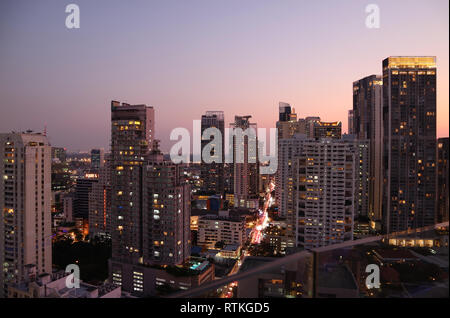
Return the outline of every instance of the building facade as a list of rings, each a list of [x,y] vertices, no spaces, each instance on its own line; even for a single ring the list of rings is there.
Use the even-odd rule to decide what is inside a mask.
[[[384,166],[384,183],[383,208],[384,228],[386,232],[395,232],[413,228],[423,227],[434,223],[436,212],[436,67],[436,57],[387,57],[383,62],[383,80]]]
[[[382,168],[383,162],[383,128],[382,107],[383,101],[382,94],[383,86],[382,77],[378,75],[372,75],[353,82],[353,133],[357,139],[369,141],[370,154],[369,165],[369,198],[368,215],[372,222],[378,227],[381,225],[382,213],[383,174]]]
[[[224,144],[225,130],[224,115],[223,111],[209,111],[204,115],[202,115],[201,122],[201,134],[208,128],[217,128],[221,132],[222,150],[221,163],[214,162],[210,163],[207,163],[202,159],[201,167],[202,191],[210,193],[223,194],[224,190],[224,178],[225,180],[224,172],[225,154],[223,150],[225,143]],[[212,138],[211,136],[211,140],[202,140],[201,145],[202,153],[205,146],[211,142]],[[219,144],[214,146],[219,147]]]
[[[0,204],[3,215],[0,225],[0,262],[1,266],[0,285],[0,297],[7,297],[7,284],[17,284],[26,278],[26,264],[34,264],[38,275],[52,270],[51,219],[51,148],[46,137],[39,133],[14,133],[0,134],[0,174],[2,178],[0,182]]]

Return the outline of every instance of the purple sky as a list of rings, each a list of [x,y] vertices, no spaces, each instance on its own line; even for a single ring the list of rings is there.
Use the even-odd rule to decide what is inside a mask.
[[[1,0],[0,5],[0,132],[31,129],[41,131],[45,124],[53,146],[65,146],[70,150],[88,150],[94,147],[109,149],[110,127],[110,100],[114,99],[134,104],[144,103],[156,107],[156,137],[162,140],[162,150],[167,151],[173,143],[169,141],[170,131],[176,127],[192,128],[192,119],[198,119],[206,110],[224,110],[227,124],[237,115],[251,115],[259,127],[274,128],[280,100],[291,103],[300,117],[317,114],[324,120],[342,120],[345,132],[347,128],[347,112],[352,106],[352,82],[367,75],[381,74],[381,60],[390,55],[435,55],[438,62],[438,136],[448,136],[449,98],[449,32],[448,0],[399,0],[393,1],[329,0],[313,1],[291,0],[203,0],[125,1],[101,0],[41,1]],[[81,29],[71,30],[65,28],[65,6],[70,3],[78,3],[81,13]],[[365,6],[370,3],[378,4],[381,11],[381,29],[365,28]]]

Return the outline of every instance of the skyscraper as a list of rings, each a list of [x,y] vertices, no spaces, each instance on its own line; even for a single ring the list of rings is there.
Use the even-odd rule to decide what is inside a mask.
[[[279,140],[278,157],[277,184],[276,188],[277,192],[277,198],[280,216],[286,219],[286,224],[285,243],[287,247],[295,247],[297,240],[297,234],[296,236],[298,218],[296,212],[297,194],[295,179],[297,166],[295,164],[297,159],[303,152],[303,145],[308,140],[305,135],[298,134],[288,139],[283,139]]]
[[[221,159],[222,163],[205,163],[202,158],[201,169],[201,178],[203,182],[203,186],[201,188],[202,191],[214,193],[219,194],[223,194],[224,190],[224,170],[225,154],[223,150]],[[222,149],[224,149],[225,126],[224,119],[224,115],[223,111],[207,111],[205,115],[202,115],[201,122],[201,133],[203,134],[204,131],[209,128],[217,128],[221,132],[222,142]],[[205,145],[210,144],[210,140],[201,140],[201,146],[202,152]]]
[[[1,266],[0,285],[0,297],[4,297],[6,293],[6,283],[18,283],[25,279],[27,274],[26,266],[35,266],[36,274],[51,273],[52,267],[51,222],[51,148],[46,137],[42,134],[26,132],[28,133],[14,133],[0,134],[0,173],[2,177],[0,183],[0,205],[3,215],[0,225],[0,262]]]
[[[144,229],[143,237],[144,259],[144,263],[164,265],[175,265],[183,263],[190,255],[190,185],[181,182],[180,175],[181,167],[170,162],[153,162],[146,166],[145,173],[144,196],[144,203],[147,213],[145,213],[143,225]]]
[[[104,149],[92,149],[91,152],[91,165],[92,169],[97,170],[103,167],[104,167]]]
[[[384,176],[383,215],[386,232],[393,232],[430,225],[434,223],[436,211],[435,203],[436,197],[436,57],[387,57],[383,62],[383,107],[384,139]]]
[[[239,128],[243,131],[242,139],[237,138],[237,134],[231,135],[233,142],[233,169],[234,191],[234,196],[235,206],[244,207],[249,207],[250,201],[253,202],[258,199],[259,166],[258,159],[258,141],[256,137],[257,129],[256,123],[250,123],[251,116],[235,116],[235,121],[229,125],[232,127],[235,134]],[[250,132],[252,128],[254,132],[253,138]]]
[[[353,82],[353,134],[360,140],[368,140],[370,157],[369,162],[369,195],[368,216],[377,226],[381,225],[383,182],[383,174],[382,169],[383,159],[382,155],[383,149],[383,131],[382,108],[383,99],[382,98],[382,91],[383,85],[381,76],[377,75],[372,75]]]
[[[138,263],[142,258],[142,228],[144,211],[143,206],[143,177],[146,158],[153,143],[154,135],[154,108],[144,105],[132,105],[111,101],[111,122],[112,126],[111,139],[111,212],[112,240],[112,259],[131,263]]]
[[[445,138],[439,138],[437,146],[437,219],[437,223],[449,221],[449,137]]]
[[[111,191],[110,170],[108,165],[98,169],[98,181],[92,184],[91,190],[88,196],[89,224],[89,236],[91,239],[95,237],[103,237],[111,235]]]
[[[295,185],[294,190],[298,192],[295,197],[296,233],[296,245],[308,249],[339,243],[353,239],[355,178],[355,149],[352,143],[341,140],[326,138],[325,139],[305,141],[300,156],[296,157],[294,164],[295,169],[294,178]]]
[[[352,109],[348,111],[348,134],[353,134],[354,132],[353,127],[354,117],[354,113],[353,109]]]
[[[292,118],[290,118],[291,114],[291,108],[290,104],[283,102],[279,102],[279,121],[281,122],[288,121]]]

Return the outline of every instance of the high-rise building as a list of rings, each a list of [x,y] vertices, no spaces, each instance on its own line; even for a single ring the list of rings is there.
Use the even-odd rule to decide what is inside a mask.
[[[133,264],[142,260],[143,252],[142,245],[144,208],[143,207],[143,182],[144,168],[146,164],[146,158],[153,144],[154,136],[154,108],[144,105],[132,105],[111,101],[111,122],[112,126],[111,139],[111,213],[112,249],[112,259]]]
[[[370,156],[369,163],[369,197],[368,216],[378,229],[381,224],[382,214],[383,173],[382,171],[383,159],[383,131],[382,108],[383,99],[382,98],[382,90],[383,86],[382,77],[378,75],[372,75],[353,82],[353,133],[357,139],[369,141]]]
[[[0,224],[0,265],[1,269],[0,282],[0,297],[5,297],[8,283],[16,284],[24,280],[27,274],[26,266],[35,266],[37,275],[52,271],[51,218],[51,148],[46,137],[38,133],[16,133],[0,134],[0,173],[2,177],[0,183],[0,205],[3,215]]]
[[[91,152],[91,168],[95,170],[97,170],[103,167],[104,167],[104,149],[92,149]]]
[[[297,134],[293,138],[281,140],[279,151],[279,170],[280,182],[277,186],[283,189],[280,198],[280,214],[286,218],[285,243],[287,247],[302,247],[306,249],[337,243],[353,239],[353,223],[355,212],[355,190],[357,183],[355,164],[359,158],[356,154],[359,150],[355,142],[346,140],[325,138],[319,139],[308,138],[302,134]]]
[[[250,123],[251,116],[235,116],[235,122],[230,124],[233,131],[237,129],[242,129],[243,133],[243,137],[241,141],[237,140],[236,135],[232,135],[233,145],[233,170],[234,192],[234,201],[236,207],[248,207],[250,201],[258,198],[259,190],[258,184],[259,180],[258,145],[258,141],[256,136],[257,130],[256,123]],[[250,131],[252,128],[254,132],[254,136],[252,138]]]
[[[84,220],[89,220],[89,196],[94,184],[97,184],[99,180],[98,177],[98,173],[86,173],[84,177],[81,177],[76,180],[74,195],[73,206],[73,218],[81,218]]]
[[[364,219],[369,219],[369,186],[370,182],[369,165],[370,152],[369,145],[370,144],[368,140],[360,139],[356,138],[355,135],[348,135],[344,134],[342,137],[343,140],[350,144],[353,149],[352,150],[355,156],[355,162],[354,166],[355,170],[355,187],[354,204],[355,218]]]
[[[279,140],[278,157],[277,184],[276,188],[279,216],[286,219],[286,227],[284,243],[286,247],[295,247],[297,238],[296,232],[297,228],[296,199],[297,194],[295,181],[296,169],[295,161],[302,153],[304,143],[308,140],[305,135],[298,134],[288,139],[283,139]]]
[[[353,109],[352,109],[348,111],[348,134],[353,134],[354,132],[353,128],[354,118],[354,113]]]
[[[315,122],[319,122],[321,120],[320,117],[310,116],[305,118],[305,129],[307,137],[314,138],[314,124]]]
[[[294,177],[296,195],[295,196],[295,213],[297,220],[295,224],[296,230],[296,245],[305,249],[309,249],[339,243],[353,239],[355,178],[355,159],[354,146],[350,143],[341,140],[325,138],[320,140],[305,141],[300,156],[294,159],[295,172]]]
[[[341,134],[342,126],[341,122],[332,122],[314,121],[312,125],[313,125],[313,136],[310,136],[317,139],[326,138],[330,138],[339,139],[341,138]]]
[[[383,81],[384,165],[384,176],[383,215],[386,232],[393,232],[430,225],[434,224],[436,212],[436,67],[436,57],[387,57],[383,62]]]
[[[291,120],[291,108],[290,104],[283,102],[279,102],[279,120],[280,122],[289,121]]]
[[[449,219],[449,138],[447,137],[445,138],[439,138],[437,145],[437,219],[437,223],[443,222],[447,222]]]
[[[91,239],[95,237],[107,237],[111,235],[111,191],[110,170],[107,165],[98,169],[98,181],[92,184],[88,197],[89,223],[89,236]]]
[[[203,182],[201,189],[201,191],[219,194],[223,194],[224,190],[224,171],[225,153],[222,151],[221,163],[206,163],[202,158],[201,169],[201,178]],[[202,115],[201,122],[201,134],[208,128],[217,128],[221,133],[222,146],[221,148],[223,151],[225,143],[224,144],[225,130],[224,115],[223,111],[207,111],[205,115]],[[201,146],[202,152],[206,145],[210,143],[212,139],[210,140],[201,140]],[[217,148],[219,145],[216,145]]]
[[[190,184],[182,183],[180,178],[181,166],[165,161],[152,162],[147,165],[144,172],[144,204],[146,212],[143,219],[143,263],[163,265],[176,265],[181,264],[190,257]]]
[[[299,133],[306,134],[306,121],[303,119],[297,119],[297,114],[295,113],[295,109],[291,111],[290,105],[282,102],[280,102],[279,110],[279,114],[280,120],[276,122],[276,127],[278,131],[278,140],[282,139],[291,138],[294,134]]]
[[[67,153],[66,148],[60,147],[52,147],[51,150],[52,156],[51,154],[52,161],[53,159],[57,159],[61,162],[65,162],[67,158]]]

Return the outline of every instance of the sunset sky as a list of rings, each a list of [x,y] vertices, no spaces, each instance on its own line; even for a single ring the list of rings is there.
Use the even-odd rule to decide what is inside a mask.
[[[95,147],[109,149],[110,129],[110,100],[117,100],[133,104],[154,105],[156,112],[156,137],[162,140],[162,150],[167,151],[173,143],[168,138],[174,127],[192,128],[192,119],[199,119],[206,110],[225,110],[226,126],[237,115],[251,115],[259,127],[273,128],[278,117],[278,101],[290,102],[300,117],[319,115],[325,121],[343,121],[343,130],[347,132],[347,111],[352,108],[352,82],[366,76],[382,73],[381,64],[384,57],[400,55],[431,55],[437,57],[438,71],[437,106],[438,136],[448,136],[449,126],[449,0],[398,0],[394,1],[330,0],[311,1],[295,0],[131,0],[127,1],[101,0],[36,1],[2,0],[0,4],[0,132],[31,129],[41,132],[46,124],[51,145],[66,147],[70,150],[88,150]],[[65,5],[76,2],[81,12],[81,28],[69,30],[65,26]],[[365,8],[368,3],[376,3],[381,9],[381,29],[367,29]]]

